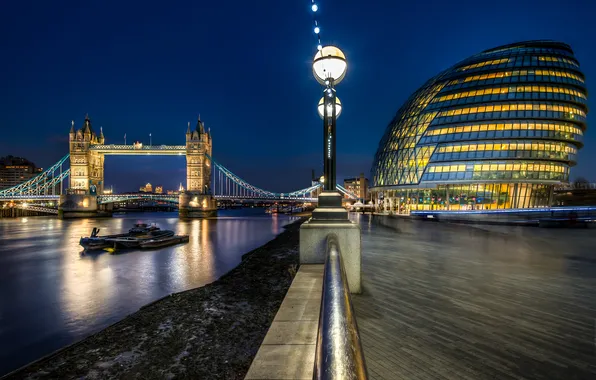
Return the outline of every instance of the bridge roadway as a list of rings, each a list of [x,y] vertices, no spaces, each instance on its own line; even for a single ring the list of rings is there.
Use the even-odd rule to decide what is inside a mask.
[[[372,223],[369,216],[359,216],[362,228],[363,294],[353,296],[354,303],[370,379],[455,379],[459,380],[508,379],[596,379],[595,319],[596,315],[596,236],[590,229],[543,229],[528,227],[478,226],[448,224],[400,219],[397,231]]]
[[[151,200],[164,201],[174,203],[178,203],[179,199],[178,195],[157,194],[112,194],[110,195],[102,195],[98,196],[98,204],[104,204],[116,202],[120,202],[130,200]],[[227,195],[213,195],[218,200],[258,201],[268,200],[266,201],[284,201],[307,202],[317,202],[318,198],[295,196],[249,196]],[[0,196],[0,202],[3,201],[7,202],[12,201],[59,201],[60,195],[18,195]]]

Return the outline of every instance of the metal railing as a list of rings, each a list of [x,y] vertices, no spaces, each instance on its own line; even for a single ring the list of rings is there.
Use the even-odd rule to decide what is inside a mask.
[[[330,234],[327,239],[327,256],[324,270],[322,298],[317,339],[313,380],[367,380],[367,371],[352,303],[337,238],[334,234]]]

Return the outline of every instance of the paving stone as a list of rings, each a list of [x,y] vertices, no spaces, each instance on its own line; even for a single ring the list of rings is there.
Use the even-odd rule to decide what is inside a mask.
[[[283,345],[263,345],[259,350],[245,378],[246,380],[257,379],[312,379],[313,373],[315,350],[312,345],[293,345],[285,344]]]
[[[318,325],[318,321],[284,321],[276,322],[274,320],[262,344],[309,344],[311,345],[316,344]]]

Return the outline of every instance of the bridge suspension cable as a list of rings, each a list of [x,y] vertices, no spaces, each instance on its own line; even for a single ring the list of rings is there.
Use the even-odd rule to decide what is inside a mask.
[[[36,176],[17,185],[0,191],[0,197],[27,195],[58,195],[62,194],[63,186],[62,184],[64,180],[70,173],[70,168],[62,171],[62,166],[69,158],[70,154],[67,154],[52,166]],[[57,185],[59,185],[59,194],[55,194]]]
[[[336,187],[340,192],[341,193],[345,195],[349,198],[355,200],[359,199],[360,198],[356,195],[352,193],[339,184],[336,184]]]
[[[212,163],[215,170],[213,172],[213,193],[216,198],[244,198],[267,199],[273,200],[278,199],[303,200],[314,200],[312,194],[323,185],[318,184],[302,189],[286,193],[278,193],[262,189],[251,184],[244,180],[216,161],[210,155],[205,155]]]

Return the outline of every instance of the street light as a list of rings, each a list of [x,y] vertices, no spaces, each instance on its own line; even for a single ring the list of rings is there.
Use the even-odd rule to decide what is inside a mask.
[[[323,118],[324,120],[324,97],[323,97],[319,100],[318,107],[318,113],[322,120]],[[336,97],[335,105],[336,111],[336,118],[337,118],[341,115],[342,107],[341,103],[338,97]],[[330,102],[328,105],[328,114],[332,114],[332,105]]]
[[[347,63],[345,55],[339,48],[332,46],[323,46],[315,55],[313,61],[313,73],[317,81],[321,84],[325,86],[323,98],[319,101],[318,108],[319,115],[323,118],[324,126],[323,130],[324,158],[324,176],[326,179],[324,186],[324,191],[334,192],[336,188],[336,120],[340,113],[342,108],[341,103],[336,95],[335,85],[341,82],[345,76],[347,69]]]
[[[313,74],[319,83],[327,86],[328,85],[327,81],[331,79],[334,84],[339,84],[343,79],[347,70],[347,63],[345,55],[339,48],[332,46],[323,46],[316,54],[313,60]]]

